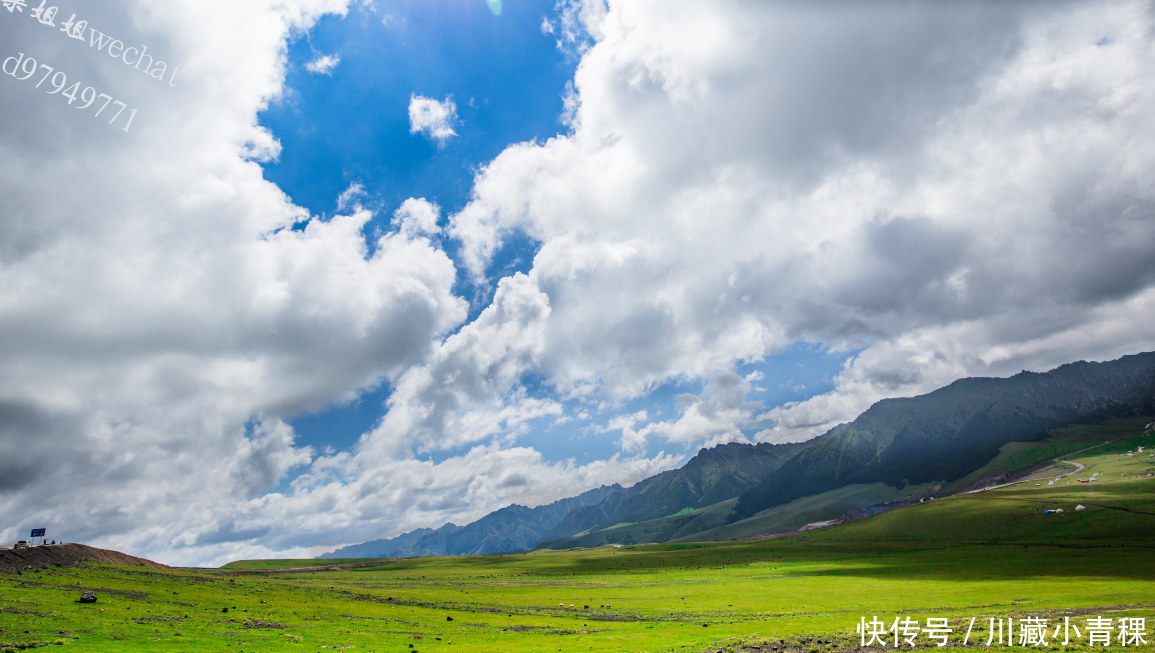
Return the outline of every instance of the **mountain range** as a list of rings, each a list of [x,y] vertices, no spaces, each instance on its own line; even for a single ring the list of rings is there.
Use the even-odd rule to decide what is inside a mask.
[[[514,504],[491,513],[464,527],[447,524],[438,529],[420,529],[389,539],[378,540],[350,546],[319,556],[319,558],[352,558],[413,557],[455,555],[483,555],[530,548],[542,541],[547,533],[568,515],[577,509],[600,503],[608,496],[623,493],[623,488],[616,484],[593,489],[579,495],[534,508]]]
[[[1119,417],[1155,414],[1155,351],[1101,363],[1075,362],[1045,373],[1024,372],[1009,378],[965,378],[923,396],[879,401],[852,422],[839,425],[809,442],[790,444],[727,444],[699,451],[685,466],[650,477],[629,488],[606,486],[533,509],[512,504],[461,528],[449,523],[436,530],[421,529],[389,539],[350,546],[319,556],[323,558],[472,555],[541,548],[563,548],[621,543],[724,539],[797,528],[851,511],[869,515],[875,505],[893,506],[936,491],[943,485],[962,478],[989,463],[1006,443],[1038,441],[1055,428]]]
[[[961,478],[994,458],[1001,446],[1014,441],[1027,442],[1044,438],[1050,430],[1076,423],[1092,423],[1106,418],[1155,413],[1155,353],[1145,353],[1106,363],[1069,363],[1047,373],[1023,372],[1009,378],[965,378],[921,397],[881,400],[851,423],[838,426],[810,442],[805,450],[740,498],[735,513],[743,518],[796,499],[853,484],[883,483],[895,487]]]

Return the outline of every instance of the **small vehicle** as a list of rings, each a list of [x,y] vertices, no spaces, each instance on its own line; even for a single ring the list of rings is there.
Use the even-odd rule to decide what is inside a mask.
[[[17,549],[30,548],[30,546],[27,541],[21,540],[14,545],[13,549]]]

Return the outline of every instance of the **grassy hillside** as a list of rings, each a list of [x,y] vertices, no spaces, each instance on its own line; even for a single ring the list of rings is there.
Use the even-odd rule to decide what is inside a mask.
[[[618,525],[588,533],[541,543],[535,548],[542,549],[564,549],[598,547],[617,544],[643,544],[665,542],[687,534],[708,530],[726,524],[737,500],[734,498],[705,508],[684,512],[659,519],[645,521],[633,524]]]
[[[641,481],[623,493],[610,496],[598,504],[575,509],[547,533],[537,548],[565,548],[569,546],[599,546],[608,542],[647,542],[666,541],[688,528],[691,533],[725,523],[714,518],[720,513],[713,506],[737,497],[757,484],[808,445],[804,444],[757,444],[730,443],[699,451],[684,467],[667,471]],[[706,520],[691,518],[670,520],[701,510],[710,510]],[[610,529],[615,533],[609,538],[595,533]],[[624,528],[618,525],[643,523],[641,526]],[[729,501],[727,512],[732,511],[734,501]]]
[[[1127,419],[1110,419],[1098,424],[1069,426],[1051,431],[1046,438],[1033,442],[1012,442],[1002,446],[997,456],[984,466],[944,487],[942,493],[948,495],[963,489],[986,477],[999,474],[1009,474],[1011,481],[1030,472],[1040,474],[1052,466],[1051,461],[1057,458],[1064,458],[1093,446],[1120,439],[1134,438],[1142,433],[1145,425],[1154,419],[1145,415]]]
[[[618,523],[654,520],[673,515],[683,510],[705,508],[720,502],[735,498],[756,485],[768,475],[780,468],[800,451],[806,448],[807,444],[774,444],[764,443],[756,445],[730,443],[702,450],[683,467],[658,474],[639,483],[625,492],[616,508],[595,529],[606,528]]]
[[[796,500],[788,504],[769,509],[752,517],[699,532],[682,536],[671,540],[678,542],[737,539],[766,534],[781,533],[796,530],[812,523],[837,519],[850,510],[889,502],[925,489],[928,485],[912,486],[899,490],[880,483],[866,485],[851,485],[824,493]]]
[[[700,509],[660,519],[613,527],[568,538],[562,538],[540,544],[537,548],[560,549],[595,547],[617,544],[635,544],[738,539],[758,535],[791,531],[811,523],[838,518],[849,510],[888,502],[923,489],[927,486],[912,486],[900,491],[880,483],[869,485],[856,485],[797,500],[786,505],[773,508],[748,519],[732,522],[733,509],[738,499],[732,499]]]
[[[951,483],[990,463],[1007,443],[1040,440],[1051,430],[1077,423],[1094,423],[1110,418],[1152,414],[1155,410],[1155,353],[1145,353],[1105,363],[1072,363],[1043,374],[1025,372],[1006,379],[966,378],[921,397],[880,401],[850,423],[832,429],[740,498],[735,511],[744,518],[781,504],[848,485],[881,482],[893,487],[942,481]]]
[[[236,571],[266,571],[315,567],[349,564],[355,564],[368,562],[363,558],[348,558],[344,559],[262,559],[235,561],[224,565],[221,569]]]
[[[1069,459],[1073,462],[1085,465],[1084,469],[1051,485],[1042,479],[995,490],[940,499],[833,528],[799,535],[805,540],[817,542],[913,542],[1052,545],[1056,547],[1132,545],[1155,548],[1155,470],[1155,458],[1145,455],[1155,443],[1155,435],[1148,434],[1096,447]],[[1130,458],[1125,453],[1140,446],[1149,448],[1143,453]],[[1093,483],[1079,483],[1078,478],[1088,478],[1097,473],[1103,474]],[[1045,515],[1044,510],[1064,509],[1062,514]],[[1077,512],[1079,504],[1087,509]]]

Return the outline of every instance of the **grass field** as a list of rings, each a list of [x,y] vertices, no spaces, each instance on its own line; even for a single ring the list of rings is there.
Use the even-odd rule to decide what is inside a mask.
[[[260,571],[277,570],[289,568],[302,568],[335,566],[364,563],[366,559],[354,558],[348,559],[309,559],[287,560],[249,560],[237,561],[226,564],[220,569],[238,571]]]
[[[536,552],[526,555],[410,559],[339,571],[276,573],[280,569],[363,561],[243,561],[221,570],[158,571],[97,565],[0,575],[0,641],[9,649],[36,643],[86,651],[413,651],[422,652],[547,651],[711,651],[764,645],[766,650],[815,652],[858,649],[858,618],[948,617],[956,645],[973,617],[977,618],[970,644],[986,642],[988,619],[1035,616],[1053,620],[1066,615],[1082,628],[1087,616],[1142,616],[1155,631],[1155,482],[1147,451],[1128,458],[1126,450],[1155,444],[1155,436],[1139,435],[1133,423],[1061,435],[1086,447],[1106,440],[1119,440],[1066,458],[1087,468],[1050,486],[1040,480],[975,494],[943,498],[845,525],[772,539]],[[95,590],[101,599],[92,605],[76,604],[82,588]],[[1093,484],[1076,481],[1100,473]],[[934,645],[919,637],[921,649]],[[1063,514],[1042,514],[1063,507]]]

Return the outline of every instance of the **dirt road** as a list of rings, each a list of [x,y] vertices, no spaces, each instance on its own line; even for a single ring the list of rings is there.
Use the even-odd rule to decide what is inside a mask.
[[[1039,479],[1024,479],[1013,482],[991,486],[961,493],[962,494],[973,494],[1001,488],[1013,486],[1018,484],[1030,482]],[[1051,461],[1055,463],[1074,465],[1076,469],[1059,475],[1055,478],[1060,478],[1080,473],[1086,466],[1082,464],[1056,458]],[[1105,442],[1107,443],[1098,444],[1072,453],[1077,454],[1112,442]]]

